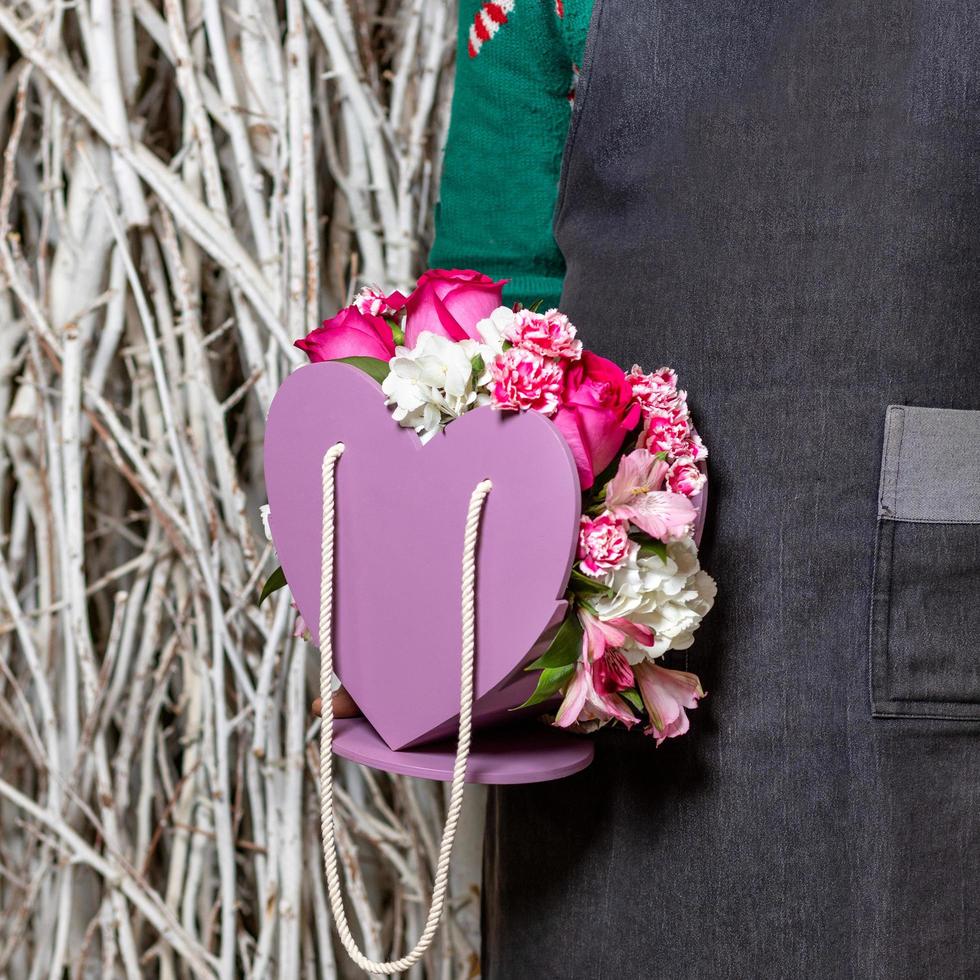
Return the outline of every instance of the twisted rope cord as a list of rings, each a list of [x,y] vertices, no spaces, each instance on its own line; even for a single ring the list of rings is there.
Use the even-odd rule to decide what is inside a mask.
[[[489,480],[482,481],[471,494],[465,527],[461,587],[462,636],[459,737],[451,784],[450,798],[434,878],[431,902],[423,931],[413,949],[400,959],[383,962],[373,961],[362,953],[350,931],[341,893],[335,839],[332,762],[333,718],[332,695],[333,669],[332,628],[334,556],[335,478],[336,463],[344,451],[344,445],[338,442],[325,453],[322,465],[322,506],[320,609],[318,633],[321,656],[320,683],[321,711],[320,753],[321,824],[324,861],[330,904],[341,941],[352,961],[367,973],[389,975],[405,971],[419,961],[432,943],[442,917],[448,885],[449,865],[462,804],[466,770],[471,745],[475,640],[475,595],[476,549],[483,503],[492,486]]]

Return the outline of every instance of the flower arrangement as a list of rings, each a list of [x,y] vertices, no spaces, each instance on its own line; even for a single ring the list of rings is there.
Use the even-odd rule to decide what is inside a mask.
[[[379,381],[396,422],[417,432],[424,444],[463,413],[485,405],[502,412],[536,411],[551,419],[572,450],[583,493],[578,549],[567,592],[569,611],[545,653],[527,668],[538,672],[537,686],[526,705],[562,698],[552,723],[584,732],[615,722],[630,728],[640,722],[658,745],[689,730],[688,713],[705,694],[696,675],[659,664],[667,651],[688,649],[701,619],[711,608],[717,588],[700,566],[694,536],[697,511],[691,500],[703,492],[707,451],[695,428],[675,372],[665,367],[648,374],[636,365],[629,372],[583,347],[573,324],[560,311],[505,307],[500,300],[503,284],[474,271],[432,269],[423,274],[410,295],[363,288],[351,304],[296,343],[313,361],[342,360],[360,367]],[[285,582],[280,573],[263,589],[263,595]]]

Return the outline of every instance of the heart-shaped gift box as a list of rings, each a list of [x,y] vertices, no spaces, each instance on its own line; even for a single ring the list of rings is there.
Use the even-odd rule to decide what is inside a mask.
[[[302,367],[284,381],[270,408],[265,437],[265,471],[273,540],[289,586],[303,618],[314,628],[319,618],[320,540],[322,521],[321,463],[326,449],[341,441],[346,449],[337,466],[334,625],[334,655],[337,674],[377,733],[392,751],[420,745],[455,733],[459,709],[461,556],[467,508],[474,487],[488,477],[494,485],[484,505],[477,556],[477,612],[474,722],[478,727],[513,718],[534,687],[536,675],[523,671],[566,612],[565,592],[575,551],[582,500],[575,464],[565,440],[550,421],[537,413],[504,413],[480,407],[452,422],[424,447],[415,432],[394,422],[379,385],[355,366],[326,361]]]

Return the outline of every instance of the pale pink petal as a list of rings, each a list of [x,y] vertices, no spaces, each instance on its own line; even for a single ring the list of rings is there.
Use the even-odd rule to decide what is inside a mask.
[[[658,540],[667,541],[676,540],[685,536],[691,532],[697,511],[686,496],[668,491],[654,491],[635,498],[632,504],[618,507],[614,509],[615,516],[626,517],[639,528]]]
[[[590,660],[600,659],[605,653],[607,648],[615,649],[623,646],[626,640],[626,632],[617,626],[625,620],[618,620],[613,623],[600,620],[585,610],[579,610],[579,619],[583,626],[586,648],[591,655]]]
[[[667,669],[645,661],[633,667],[638,689],[651,722],[645,732],[655,737],[659,746],[665,739],[683,734],[689,729],[689,723],[684,709],[696,709],[698,701],[704,694],[697,676],[688,672]]]
[[[587,698],[590,681],[590,672],[580,661],[577,666],[575,675],[566,689],[564,698],[555,718],[555,726],[565,728],[569,727],[577,721]]]
[[[660,490],[669,468],[665,461],[657,459],[655,455],[644,449],[639,449],[621,458],[617,472],[607,485],[605,501],[608,508],[614,512],[619,507],[628,506],[635,503],[637,497]]]
[[[653,646],[655,639],[655,632],[648,627],[623,618],[617,618],[605,622],[606,627],[613,627],[643,646]],[[619,642],[618,647],[624,644]]]

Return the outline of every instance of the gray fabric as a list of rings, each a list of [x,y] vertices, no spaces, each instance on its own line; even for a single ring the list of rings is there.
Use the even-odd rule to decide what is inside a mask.
[[[881,472],[871,618],[871,696],[874,716],[980,720],[980,525],[980,412],[892,405],[887,412]]]
[[[895,718],[980,719],[980,616],[977,609],[980,598],[980,525],[907,522],[882,518],[879,522],[871,621],[871,690],[874,715]]]
[[[950,523],[963,522],[980,523],[980,412],[901,406],[888,406],[879,500],[879,516],[905,521]]]
[[[569,265],[563,304],[588,346],[622,363],[677,367],[710,451],[711,492],[703,561],[722,589],[693,649],[671,661],[699,672],[710,695],[692,715],[692,733],[656,748],[639,734],[600,734],[592,768],[555,784],[496,789],[489,808],[485,914],[485,975],[491,980],[685,980],[689,978],[974,978],[980,976],[980,786],[978,524],[952,523],[976,488],[940,489],[933,473],[954,474],[976,442],[944,433],[934,445],[928,417],[906,411],[919,489],[896,472],[892,506],[915,515],[940,505],[947,517],[937,524],[878,519],[883,433],[889,405],[980,411],[980,4],[972,0],[598,0],[567,153],[556,236]]]

